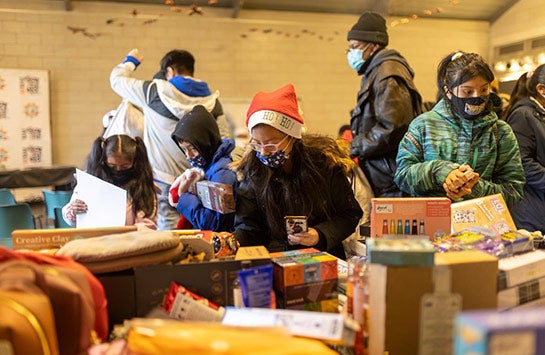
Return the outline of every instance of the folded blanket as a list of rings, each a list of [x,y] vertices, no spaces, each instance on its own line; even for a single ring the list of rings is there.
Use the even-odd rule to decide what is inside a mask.
[[[179,237],[170,231],[162,231],[145,230],[76,240],[68,242],[59,249],[56,254],[70,257],[87,267],[92,273],[100,273],[116,271],[127,269],[137,266],[158,264],[169,262],[179,257],[183,249]]]

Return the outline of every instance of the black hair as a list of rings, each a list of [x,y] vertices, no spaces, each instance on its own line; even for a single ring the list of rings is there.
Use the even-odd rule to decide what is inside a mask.
[[[530,75],[527,81],[526,89],[531,96],[536,97],[540,95],[537,91],[536,85],[541,84],[545,85],[545,64],[541,64],[543,65],[538,66]]]
[[[474,53],[452,52],[442,59],[438,66],[437,75],[438,101],[443,98],[447,99],[446,90],[451,92],[454,88],[475,77],[480,76],[490,83],[494,80],[494,75],[490,67],[479,54]]]
[[[144,211],[146,217],[154,216],[156,209],[156,192],[153,177],[152,169],[148,158],[147,151],[143,141],[140,137],[133,138],[127,135],[114,135],[104,139],[101,137],[96,138],[93,143],[86,164],[86,172],[103,180],[112,183],[111,171],[106,162],[107,157],[118,154],[124,155],[133,162],[132,170],[134,171],[134,178],[127,183],[123,188],[127,190],[132,203],[134,213],[140,211]]]
[[[517,80],[511,92],[509,102],[503,113],[502,118],[505,119],[509,116],[515,104],[523,98],[530,96],[529,92],[527,88],[527,73],[523,73]]]
[[[189,52],[185,50],[173,50],[164,55],[164,56],[161,60],[160,67],[164,77],[168,67],[170,67],[176,72],[180,74],[188,74],[193,77],[194,73],[195,57]]]
[[[254,151],[248,150],[239,162],[235,163],[235,169],[240,176],[253,186],[257,194],[258,205],[264,210],[265,222],[273,235],[286,235],[284,222],[285,211],[295,208],[303,215],[311,216],[316,215],[322,215],[330,217],[329,204],[327,191],[317,187],[327,185],[324,169],[324,162],[327,169],[342,168],[354,163],[332,137],[308,134],[299,139],[295,139],[289,156],[293,161],[293,169],[290,175],[275,173],[275,170],[267,167],[259,161]],[[277,194],[272,186],[279,183],[283,185],[282,194]],[[296,202],[297,206],[285,206],[287,204]],[[346,175],[349,171],[344,171]]]
[[[540,95],[537,91],[537,84],[545,84],[545,63],[536,68],[533,72],[524,73],[517,80],[513,88],[510,98],[509,103],[505,111],[503,118],[505,119],[508,117],[516,103],[522,99],[529,96],[536,97]]]
[[[340,127],[338,132],[338,136],[340,136],[347,130],[351,130],[351,126],[349,124],[345,124]]]

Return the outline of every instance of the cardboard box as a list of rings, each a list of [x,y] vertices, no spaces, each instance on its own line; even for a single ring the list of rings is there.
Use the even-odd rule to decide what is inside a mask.
[[[545,308],[537,308],[503,312],[488,310],[461,312],[456,319],[454,349],[454,355],[475,355],[479,354],[500,355],[504,354],[531,355],[545,354]]]
[[[108,301],[108,310],[110,317],[110,327],[116,324],[121,324],[126,319],[145,316],[153,309],[162,304],[164,296],[168,293],[172,280],[193,292],[222,306],[233,305],[233,296],[232,287],[241,263],[246,263],[250,260],[251,266],[265,265],[271,263],[268,253],[264,254],[260,247],[244,247],[239,249],[239,260],[229,259],[218,261],[172,265],[159,265],[139,267],[119,272],[101,274],[97,276],[103,285]],[[248,255],[252,256],[257,255],[256,259],[245,259]]]
[[[386,351],[393,355],[401,354],[405,355],[418,354],[420,330],[422,325],[420,320],[421,302],[424,295],[433,293],[434,289],[433,276],[433,266],[389,266],[371,263],[369,267],[370,321],[370,354],[382,354]],[[435,254],[435,265],[448,265],[451,275],[451,293],[458,294],[462,297],[462,309],[467,310],[471,309],[496,308],[497,304],[496,292],[497,288],[498,262],[496,258],[485,253],[477,251],[466,251]]]
[[[368,262],[389,265],[412,265],[417,266],[434,265],[434,259],[435,249],[429,240],[421,239],[412,239],[392,240],[384,238],[368,238],[366,242],[368,250]]]
[[[197,188],[197,194],[203,205],[205,207],[224,214],[235,212],[235,204],[233,192],[231,185],[215,182],[204,180],[197,182],[196,186]]]
[[[499,264],[498,289],[501,290],[512,287],[533,280],[543,277],[545,277],[545,250],[536,250],[523,254],[516,255],[509,257],[500,259]]]
[[[545,297],[545,278],[538,278],[540,279],[531,280],[513,287],[501,290],[498,293],[498,310],[504,310],[509,309],[521,305],[526,304],[539,299]]]
[[[371,236],[376,238],[385,237],[405,238],[418,237],[431,237],[436,233],[448,234],[451,230],[450,221],[450,210],[451,202],[449,198],[371,198]]]
[[[499,236],[504,233],[512,230],[516,231],[517,229],[510,214],[506,204],[501,194],[487,196],[454,203],[451,205],[452,217],[452,232],[455,233],[472,226],[484,227],[492,230]]]
[[[97,228],[56,228],[24,230],[14,230],[12,233],[12,246],[14,250],[23,249],[37,250],[59,248],[71,240],[115,234],[125,233],[129,232],[136,231],[138,227],[134,226],[107,227]]]
[[[242,263],[246,263],[246,260],[220,259],[206,262],[180,264],[176,265],[159,265],[138,267],[134,269],[136,316],[144,316],[152,309],[162,303],[164,297],[168,292],[171,282],[176,282],[191,291],[221,306],[233,305],[233,286],[238,270],[242,269]],[[252,259],[249,267],[271,264],[271,259]]]

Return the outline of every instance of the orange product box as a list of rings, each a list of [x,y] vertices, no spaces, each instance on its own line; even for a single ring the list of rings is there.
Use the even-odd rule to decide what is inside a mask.
[[[451,207],[452,215],[452,220],[451,224],[453,233],[458,232],[472,226],[484,227],[493,230],[499,236],[504,233],[512,230],[516,231],[517,229],[507,207],[506,203],[501,194],[495,194],[479,198],[452,203]]]
[[[338,276],[338,271],[337,258],[325,252],[318,251],[309,247],[310,250],[292,251],[272,254],[273,268],[273,284],[278,296],[278,306],[282,308],[300,307],[297,309],[317,308],[317,305],[308,305],[308,304],[336,298],[337,296],[336,292]],[[285,254],[292,255],[287,257]]]
[[[445,197],[432,197],[428,198],[420,197],[412,198],[371,198],[371,215],[370,219],[371,227],[371,237],[379,238],[381,237],[400,238],[423,237],[428,238],[433,237],[437,233],[449,234],[451,230],[451,200]]]

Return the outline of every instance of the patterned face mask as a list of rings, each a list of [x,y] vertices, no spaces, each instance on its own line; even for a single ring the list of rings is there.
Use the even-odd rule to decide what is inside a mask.
[[[203,156],[202,155],[198,155],[193,158],[187,158],[188,162],[192,165],[192,167],[204,169],[206,167],[207,163]]]
[[[281,167],[288,157],[286,154],[285,150],[280,150],[273,153],[267,155],[263,155],[259,152],[256,152],[256,155],[261,162],[262,163],[266,166],[270,168],[276,168]]]
[[[480,96],[478,97],[462,98],[452,95],[451,101],[455,111],[460,115],[465,118],[470,120],[478,118],[489,113],[491,109],[487,109],[487,105],[489,97],[489,95]]]

